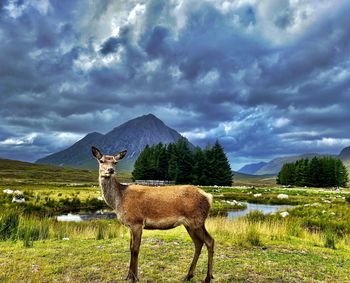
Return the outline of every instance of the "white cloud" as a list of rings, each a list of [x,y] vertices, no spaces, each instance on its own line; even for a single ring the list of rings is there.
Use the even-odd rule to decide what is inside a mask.
[[[33,143],[35,139],[38,135],[37,133],[33,133],[26,135],[22,137],[14,137],[8,138],[2,141],[0,141],[0,145],[28,145],[33,144]]]
[[[287,118],[281,117],[283,118],[278,118],[275,123],[275,127],[277,128],[281,128],[289,124],[290,122],[291,121]]]
[[[257,31],[273,44],[278,45],[286,45],[302,37],[309,29],[312,26],[323,20],[325,15],[330,11],[334,10],[342,4],[342,1],[336,1],[302,0],[268,0],[266,1],[261,1],[256,5],[257,15]],[[291,21],[283,28],[279,27],[276,24],[277,20],[283,18],[287,21]]]
[[[83,138],[83,135],[69,132],[58,132],[53,134],[51,138],[51,139],[57,141],[55,142],[61,146],[59,147],[65,146],[69,146],[76,142],[82,138]]]
[[[344,147],[349,145],[350,143],[350,139],[335,138],[325,137],[320,140],[316,140],[317,146],[327,146],[331,147],[338,146],[342,146]]]
[[[204,131],[199,132],[200,131],[196,132],[183,132],[180,134],[190,140],[195,139],[203,139],[207,137],[207,133]]]
[[[138,18],[144,14],[146,10],[146,6],[144,4],[140,4],[138,3],[130,12],[127,19],[127,22],[131,24],[135,24],[137,22]]]

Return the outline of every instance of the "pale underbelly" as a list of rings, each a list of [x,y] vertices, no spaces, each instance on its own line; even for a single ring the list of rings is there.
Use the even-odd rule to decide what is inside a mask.
[[[165,230],[174,228],[181,225],[186,225],[187,221],[187,219],[183,217],[178,218],[158,219],[150,219],[148,218],[144,220],[144,229],[156,229]]]

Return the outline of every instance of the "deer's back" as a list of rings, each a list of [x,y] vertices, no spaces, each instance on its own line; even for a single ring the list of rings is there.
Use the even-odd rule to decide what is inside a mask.
[[[199,189],[193,186],[175,186],[151,187],[135,185],[130,185],[126,191],[121,204],[122,212],[125,212],[122,216],[122,221],[133,223],[143,223],[146,229],[168,229],[182,224],[186,225],[197,226],[203,225],[211,205],[211,195],[206,193]]]

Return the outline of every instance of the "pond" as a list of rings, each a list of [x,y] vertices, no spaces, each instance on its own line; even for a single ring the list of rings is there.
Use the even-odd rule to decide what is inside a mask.
[[[97,211],[89,212],[63,214],[56,217],[58,221],[73,222],[77,222],[90,220],[107,219],[111,219],[116,218],[116,214],[113,212],[109,210],[101,210]]]
[[[228,211],[227,213],[227,217],[230,218],[235,218],[247,215],[249,212],[259,210],[257,211],[261,211],[265,214],[275,213],[275,212],[287,209],[291,209],[295,206],[289,205],[281,205],[261,204],[257,204],[245,202],[242,202],[247,205],[246,209],[237,211]]]
[[[116,218],[116,214],[109,210],[101,210],[94,212],[88,212],[76,214],[72,214],[70,213],[57,216],[57,220],[60,221],[77,222],[90,220],[107,219],[111,219]],[[295,206],[287,205],[280,205],[260,204],[256,204],[245,202],[243,203],[247,205],[246,209],[237,211],[227,211],[227,218],[236,218],[245,215],[254,210],[258,210],[263,212],[265,214],[273,213],[281,210],[293,208]]]

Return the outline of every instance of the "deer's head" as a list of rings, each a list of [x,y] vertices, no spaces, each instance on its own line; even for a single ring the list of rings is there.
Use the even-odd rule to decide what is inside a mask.
[[[114,155],[103,155],[100,151],[100,150],[93,146],[92,146],[91,150],[93,155],[97,160],[99,163],[99,173],[100,177],[104,177],[106,178],[110,177],[114,174],[116,169],[116,165],[118,161],[119,160],[123,159],[127,152],[127,150],[124,150]]]

